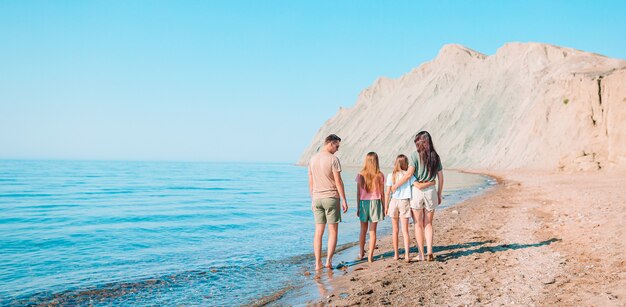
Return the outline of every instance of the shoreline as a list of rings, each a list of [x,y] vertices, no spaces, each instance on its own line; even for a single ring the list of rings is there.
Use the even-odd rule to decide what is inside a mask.
[[[310,304],[317,301],[328,295],[320,293],[322,292],[330,294],[334,287],[333,282],[334,276],[339,276],[348,272],[353,266],[365,263],[367,265],[367,260],[355,261],[352,254],[356,255],[358,251],[358,241],[346,243],[344,248],[338,248],[335,254],[333,263],[335,268],[331,272],[325,269],[321,272],[310,271],[306,270],[303,274],[306,278],[306,284],[298,286],[290,285],[289,291],[280,290],[275,293],[261,297],[257,302],[263,301],[262,305],[274,306],[275,305],[297,305]],[[445,211],[452,210],[459,205],[473,198],[489,193],[489,191],[495,188],[501,183],[502,179],[484,172],[470,171],[458,169],[449,169],[455,172],[477,175],[484,177],[484,183],[473,187],[459,190],[462,191],[459,195],[454,195],[453,201],[460,197],[464,199],[446,205],[445,199],[442,208],[437,211]],[[379,226],[378,242],[387,239],[390,243],[391,237],[391,227],[380,229]],[[389,251],[376,253],[375,258],[379,258],[384,253],[384,258],[394,257],[389,255]],[[411,250],[412,253],[416,253],[416,247],[412,243]],[[410,219],[410,231],[412,234],[412,219]],[[380,250],[380,243],[377,243],[376,249]],[[326,255],[324,248],[321,254]],[[400,250],[404,250],[401,246]]]
[[[492,189],[455,205],[453,210],[440,210],[435,217],[435,252],[438,261],[406,263],[387,258],[371,263],[359,263],[329,279],[331,290],[327,296],[307,303],[339,305],[368,304],[387,305],[415,304],[422,305],[466,305],[505,304],[526,305],[575,304],[621,306],[626,305],[626,257],[622,254],[626,247],[623,242],[626,195],[626,177],[623,171],[574,173],[535,171],[501,171],[460,170],[470,173],[477,173],[495,178],[499,182]],[[392,251],[390,234],[377,241],[378,255]]]

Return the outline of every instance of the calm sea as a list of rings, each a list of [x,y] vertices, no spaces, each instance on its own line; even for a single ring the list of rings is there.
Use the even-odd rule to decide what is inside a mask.
[[[0,160],[0,299],[0,305],[29,303],[167,305],[223,305],[246,304],[290,286],[299,287],[310,281],[303,272],[310,270],[313,263],[311,252],[313,223],[308,192],[308,180],[305,168],[288,164],[55,161],[22,161]],[[489,178],[446,170],[445,204],[451,205],[479,193],[490,184]],[[351,207],[340,226],[339,245],[358,241],[358,220],[354,215],[355,169],[346,169],[343,175]],[[389,230],[390,226],[387,220],[381,224],[381,233]]]

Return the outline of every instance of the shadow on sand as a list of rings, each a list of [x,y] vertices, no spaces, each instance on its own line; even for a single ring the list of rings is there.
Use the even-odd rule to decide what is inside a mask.
[[[515,250],[536,247],[546,246],[551,244],[555,242],[561,241],[562,239],[552,238],[551,239],[531,244],[503,244],[495,246],[483,246],[477,249],[456,251],[438,255],[436,260],[444,262],[451,259],[455,259],[476,254],[491,253],[510,250]]]
[[[436,255],[436,261],[443,262],[451,259],[455,259],[476,254],[480,254],[488,252],[493,253],[502,251],[545,246],[561,240],[556,238],[551,238],[551,239],[531,244],[504,244],[493,246],[483,246],[487,244],[495,243],[492,240],[472,242],[442,246],[434,246],[433,251]],[[365,259],[339,263],[336,268],[339,269],[356,265],[367,261],[366,257]],[[395,255],[393,251],[390,251],[374,256],[374,260],[379,260],[387,258],[391,258]],[[417,253],[418,251],[417,247],[410,247],[410,253]],[[399,255],[403,255],[405,250],[401,247],[399,250]],[[458,250],[459,249],[466,249],[476,247],[480,246],[479,248],[467,250]],[[450,250],[457,250],[450,252],[441,254],[442,251],[448,251]]]

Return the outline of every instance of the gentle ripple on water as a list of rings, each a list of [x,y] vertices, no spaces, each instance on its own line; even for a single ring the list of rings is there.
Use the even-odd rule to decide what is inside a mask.
[[[294,283],[302,282],[301,272],[311,264],[310,249],[313,230],[306,168],[285,164],[48,161],[0,161],[0,285],[0,304],[58,302],[68,304],[94,303],[148,305],[163,304],[205,304],[217,305],[245,303]],[[477,192],[476,186],[484,186],[484,177],[457,174],[460,186],[445,193],[447,198],[463,198]],[[358,232],[358,223],[351,210],[341,225],[339,245],[354,241]],[[355,170],[346,170],[345,180],[350,204],[354,202],[353,195]]]

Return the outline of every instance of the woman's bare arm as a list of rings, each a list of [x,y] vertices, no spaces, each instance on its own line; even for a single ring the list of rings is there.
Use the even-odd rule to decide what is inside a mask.
[[[407,182],[414,173],[415,171],[415,167],[413,166],[409,166],[407,171],[403,177],[392,186],[391,191],[394,192],[403,184]]]
[[[437,175],[438,187],[438,192],[439,204],[441,204],[442,200],[442,193],[444,181],[443,171],[439,171]]]
[[[428,187],[435,185],[435,181],[431,181],[419,182],[415,181],[413,184],[415,187],[421,190]]]

